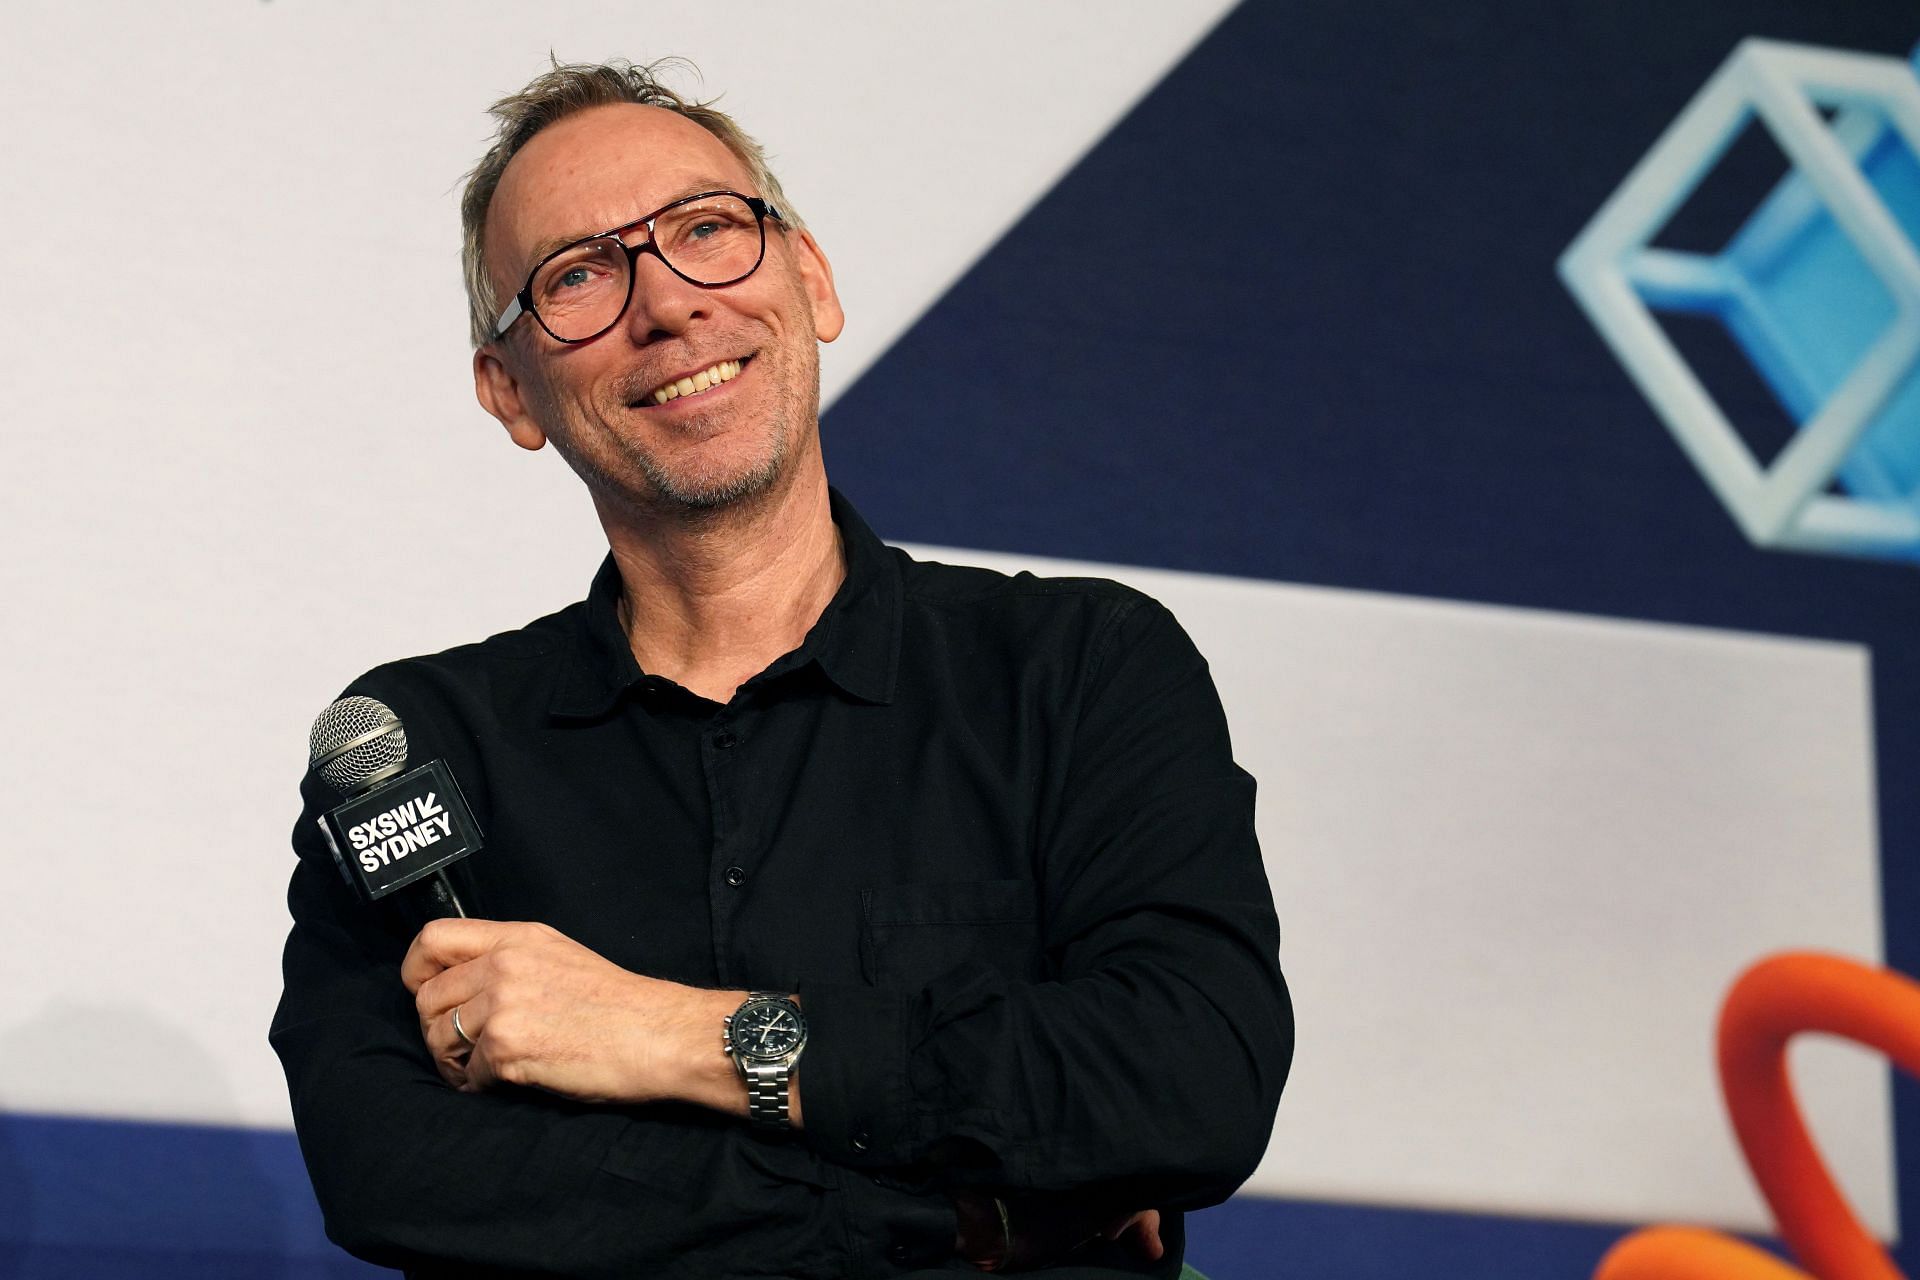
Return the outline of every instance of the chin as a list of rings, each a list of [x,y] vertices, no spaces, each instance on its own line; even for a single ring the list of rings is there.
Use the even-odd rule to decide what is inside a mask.
[[[775,488],[782,477],[784,458],[774,454],[748,466],[700,468],[670,468],[651,466],[647,468],[647,480],[658,501],[684,510],[707,511],[724,509],[757,497]]]
[[[790,454],[788,433],[769,423],[760,433],[721,432],[690,448],[674,450],[666,458],[652,452],[635,457],[657,501],[687,511],[721,510],[759,497],[777,488],[788,469]]]

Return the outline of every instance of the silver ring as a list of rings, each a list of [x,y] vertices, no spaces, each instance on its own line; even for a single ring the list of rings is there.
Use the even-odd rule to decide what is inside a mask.
[[[474,1040],[464,1031],[460,1016],[461,1010],[460,1006],[455,1006],[452,1013],[451,1022],[454,1030],[461,1041],[470,1049],[474,1047]]]

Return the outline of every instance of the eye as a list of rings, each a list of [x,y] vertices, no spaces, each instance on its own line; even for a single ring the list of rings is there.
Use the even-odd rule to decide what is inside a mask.
[[[548,310],[588,304],[610,293],[617,294],[624,284],[624,257],[607,243],[597,241],[561,252],[542,267],[536,276],[533,286],[536,305]]]
[[[733,252],[736,245],[751,237],[755,224],[751,209],[737,198],[730,196],[713,196],[667,211],[655,221],[655,239],[667,254],[677,253],[707,261],[711,254]]]

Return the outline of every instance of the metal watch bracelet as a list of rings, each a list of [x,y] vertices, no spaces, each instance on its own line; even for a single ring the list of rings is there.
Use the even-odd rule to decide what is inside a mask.
[[[743,1069],[748,1091],[748,1113],[750,1122],[756,1126],[783,1129],[791,1128],[789,1109],[789,1090],[790,1066],[776,1063],[745,1064]]]

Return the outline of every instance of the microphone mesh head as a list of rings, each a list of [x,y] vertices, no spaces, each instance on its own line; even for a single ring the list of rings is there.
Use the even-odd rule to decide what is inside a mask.
[[[350,794],[397,771],[406,761],[408,748],[405,731],[397,715],[381,701],[363,696],[352,696],[335,701],[318,716],[310,734],[310,768],[317,768],[325,781],[342,794]],[[369,734],[375,735],[336,755],[332,754],[346,744]]]

